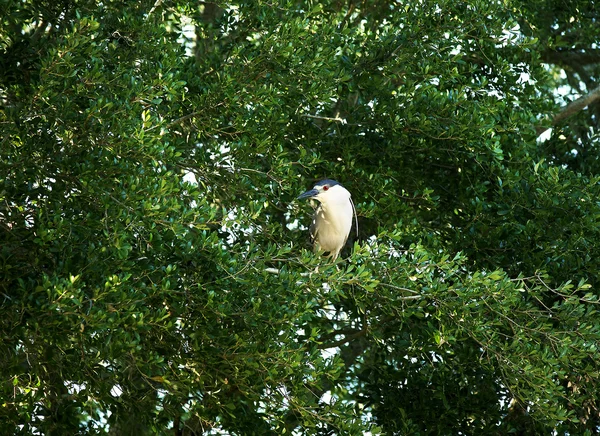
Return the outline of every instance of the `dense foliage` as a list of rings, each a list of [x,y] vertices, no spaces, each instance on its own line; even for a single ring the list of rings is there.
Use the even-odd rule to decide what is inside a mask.
[[[595,1],[429,0],[407,2],[350,1],[304,2],[291,0],[242,2],[9,0],[0,2],[0,428],[7,434],[199,434],[223,431],[232,434],[573,434],[596,433],[600,425],[599,349],[600,188],[598,142],[600,55]],[[294,198],[323,176],[338,180],[353,193],[361,230],[335,265],[312,255],[305,230],[312,210]],[[589,98],[584,107],[566,106],[581,96]]]

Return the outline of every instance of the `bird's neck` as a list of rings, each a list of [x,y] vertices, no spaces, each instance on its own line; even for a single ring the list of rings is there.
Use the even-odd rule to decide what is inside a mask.
[[[323,217],[329,220],[333,223],[337,222],[336,217],[344,217],[344,221],[347,216],[349,216],[350,221],[353,213],[350,202],[347,198],[346,200],[335,202],[321,203],[319,207],[321,213]]]

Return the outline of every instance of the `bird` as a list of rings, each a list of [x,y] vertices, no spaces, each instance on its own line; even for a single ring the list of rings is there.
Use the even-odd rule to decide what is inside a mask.
[[[316,209],[310,227],[310,235],[313,242],[315,251],[321,250],[328,253],[331,260],[335,260],[346,243],[351,230],[353,217],[355,217],[357,237],[358,235],[358,222],[354,205],[352,201],[350,192],[337,181],[329,179],[325,179],[316,183],[313,188],[301,194],[298,199],[310,198],[316,200],[320,203]]]

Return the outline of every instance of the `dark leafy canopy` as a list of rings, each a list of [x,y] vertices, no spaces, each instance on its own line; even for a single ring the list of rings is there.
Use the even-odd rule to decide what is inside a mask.
[[[9,434],[198,434],[220,429],[233,434],[507,434],[596,433],[600,422],[598,279],[600,257],[597,100],[567,118],[560,106],[595,89],[600,65],[595,1],[459,1],[383,2],[369,1],[208,3],[204,2],[6,1],[0,4],[0,154],[1,428]],[[311,256],[305,240],[310,211],[294,202],[294,197],[325,175],[338,179],[352,192],[359,212],[360,237],[336,267]],[[549,140],[537,140],[538,132],[554,125]]]

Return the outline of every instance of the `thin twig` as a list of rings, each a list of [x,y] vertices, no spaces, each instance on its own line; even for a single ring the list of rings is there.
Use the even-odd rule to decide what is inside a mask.
[[[302,117],[317,119],[329,121],[333,121],[343,123],[341,124],[346,124],[346,120],[339,117],[327,117],[315,115],[305,114],[303,114]]]
[[[379,285],[381,285],[389,287],[393,289],[410,292],[410,293],[419,294],[418,296],[420,297],[421,296],[419,292],[417,291],[412,290],[408,288],[400,287],[392,284],[386,283],[379,283]]]
[[[153,6],[149,12],[146,18],[146,20],[149,19],[150,15],[154,12],[156,8],[160,6],[162,4],[162,0],[156,0],[155,4]]]

